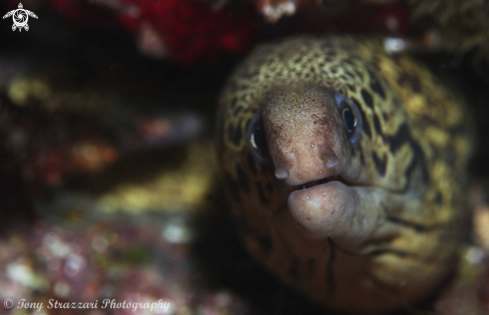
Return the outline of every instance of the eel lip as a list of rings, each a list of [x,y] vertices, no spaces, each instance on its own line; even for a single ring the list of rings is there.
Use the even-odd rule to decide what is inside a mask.
[[[335,187],[339,185],[347,185],[341,181],[337,180],[337,175],[335,178],[331,177],[330,178],[317,181],[310,182],[304,185],[300,188],[295,189],[289,194],[288,203],[289,203],[299,197],[302,199],[303,198],[299,196],[305,196],[303,202],[311,202],[314,200],[321,201],[325,201],[331,198],[330,193],[333,192],[328,189],[330,187]]]
[[[336,176],[332,176],[322,179],[309,182],[308,182],[304,184],[293,186],[293,192],[300,190],[306,190],[314,187],[317,186],[328,183],[329,182],[335,181],[339,181],[341,182],[339,175],[334,175]]]
[[[308,234],[314,238],[319,238],[323,239],[329,237],[337,232],[344,225],[341,221],[345,214],[351,212],[355,202],[350,187],[340,181],[329,179],[326,183],[318,184],[306,189],[296,190],[290,193],[287,204],[290,213],[293,218],[309,232]]]

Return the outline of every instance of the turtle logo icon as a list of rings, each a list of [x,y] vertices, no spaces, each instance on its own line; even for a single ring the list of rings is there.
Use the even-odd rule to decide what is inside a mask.
[[[23,27],[27,32],[29,29],[29,27],[27,23],[29,16],[30,16],[37,19],[38,18],[36,14],[35,14],[31,11],[23,9],[23,6],[20,2],[17,9],[9,12],[3,16],[3,19],[12,16],[13,20],[12,30],[14,31],[18,28],[20,33]]]

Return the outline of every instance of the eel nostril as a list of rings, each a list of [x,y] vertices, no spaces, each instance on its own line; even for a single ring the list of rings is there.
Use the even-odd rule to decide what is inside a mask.
[[[289,172],[285,170],[280,170],[280,169],[275,171],[275,177],[278,179],[282,179],[280,180],[287,179],[289,178]]]
[[[339,162],[336,156],[328,156],[326,159],[325,163],[325,167],[328,168],[334,168],[338,163]]]
[[[330,169],[333,168],[338,165],[339,161],[338,157],[336,155],[333,150],[329,149],[323,157],[324,159],[324,165],[325,167]]]

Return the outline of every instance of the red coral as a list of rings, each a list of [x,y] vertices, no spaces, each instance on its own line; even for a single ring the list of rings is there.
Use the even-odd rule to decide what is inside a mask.
[[[67,16],[67,17],[71,19],[76,20],[80,19],[82,12],[81,4],[77,1],[69,0],[51,0],[52,5],[60,12]]]
[[[247,9],[240,9],[232,16],[227,9],[213,9],[211,5],[202,0],[54,0],[50,0],[53,5],[67,16],[73,19],[83,20],[87,23],[94,23],[94,18],[88,18],[83,12],[93,12],[86,7],[93,8],[95,4],[111,10],[116,13],[123,26],[136,36],[136,41],[141,52],[155,58],[168,58],[189,66],[201,60],[215,61],[225,53],[244,53],[259,35],[252,24],[259,23],[260,17]],[[301,11],[302,23],[295,22],[292,29],[286,30],[285,24],[272,30],[272,34],[279,35],[285,30],[284,34],[311,33],[321,34],[328,30],[353,33],[376,32],[400,35],[408,33],[410,27],[408,11],[404,5],[396,3],[386,4],[375,1],[368,3],[357,1],[346,2],[337,8],[328,2],[322,5],[314,1],[296,0],[255,0],[258,11],[265,15],[269,21],[276,21],[285,15],[291,15]],[[337,9],[328,11],[329,6]]]
[[[124,26],[133,32],[138,34],[138,41],[140,49],[145,53],[157,57],[168,55],[173,59],[184,64],[191,64],[202,59],[213,61],[217,59],[222,52],[235,53],[242,52],[249,46],[251,37],[251,17],[245,13],[235,16],[228,15],[224,10],[216,11],[201,0],[163,0],[159,1],[145,0],[123,0],[121,1],[111,1],[110,6],[116,9]],[[96,0],[92,2],[107,4],[107,0]]]

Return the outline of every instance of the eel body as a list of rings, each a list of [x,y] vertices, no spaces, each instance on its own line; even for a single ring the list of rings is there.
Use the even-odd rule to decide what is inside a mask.
[[[453,272],[457,264],[457,254],[467,235],[469,212],[465,204],[466,168],[471,150],[465,103],[455,92],[445,86],[423,65],[404,55],[390,56],[384,49],[380,39],[340,37],[313,38],[301,37],[261,46],[237,69],[226,85],[220,99],[217,144],[222,174],[232,213],[248,251],[287,284],[320,304],[342,312],[377,314],[394,310],[427,297]]]

